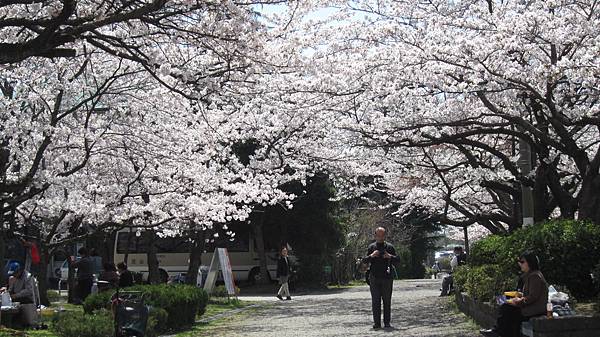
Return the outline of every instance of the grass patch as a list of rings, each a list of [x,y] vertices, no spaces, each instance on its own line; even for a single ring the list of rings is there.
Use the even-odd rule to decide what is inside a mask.
[[[347,289],[355,287],[358,287],[367,285],[365,280],[361,280],[352,280],[347,284],[332,284],[327,286],[328,289]]]
[[[221,298],[217,297],[215,298],[210,298],[207,306],[206,311],[202,316],[198,316],[197,319],[202,319],[209,318],[213,316],[217,315],[230,310],[242,308],[249,306],[255,303],[250,301],[243,301],[236,298]]]
[[[205,323],[197,323],[189,330],[176,334],[175,337],[198,337],[219,332],[227,333],[228,325],[235,321],[243,320],[249,318],[255,311],[259,309],[258,307],[253,307],[238,313],[231,316],[221,318]],[[228,305],[222,305],[212,304],[209,302],[207,309],[207,313],[202,318],[209,318],[209,308],[214,307],[210,311],[216,314],[236,308],[234,307],[224,310],[220,310]],[[243,304],[242,307],[251,305],[251,302],[241,301],[237,300]]]

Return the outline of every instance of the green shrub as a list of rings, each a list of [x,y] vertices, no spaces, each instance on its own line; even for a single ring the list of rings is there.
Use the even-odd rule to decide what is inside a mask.
[[[161,327],[166,327],[168,320],[168,315],[167,311],[161,308],[157,308],[151,307],[149,312],[149,316],[146,331],[146,337],[157,337],[161,331]]]
[[[440,270],[448,271],[451,270],[451,258],[447,257],[443,257],[445,258],[440,258],[438,261],[438,263]]]
[[[204,313],[208,302],[208,296],[203,289],[188,285],[174,285],[161,284],[157,285],[138,285],[124,289],[124,291],[141,291],[144,295],[145,303],[151,307],[164,309],[167,314],[167,320],[158,320],[158,324],[155,328],[158,332],[162,332],[175,329],[179,329],[184,326],[192,325],[195,321],[196,315]],[[110,306],[110,298],[114,292],[103,292],[98,294],[90,296],[86,299],[83,305],[85,313],[91,313]]]
[[[566,286],[575,297],[581,299],[587,299],[594,298],[598,291],[593,285],[591,275],[592,269],[600,260],[600,226],[588,223],[571,220],[558,220],[526,227],[506,236],[492,235],[473,244],[468,262],[473,266],[497,265],[502,275],[517,275],[519,271],[516,261],[518,256],[525,251],[530,251],[536,253],[540,259],[540,267],[549,284],[557,284]]]
[[[86,298],[83,303],[83,309],[86,314],[91,314],[95,311],[102,309],[110,309],[110,300],[114,292],[110,291],[106,291],[95,294],[96,295],[91,295]]]
[[[60,315],[52,326],[52,328],[59,337],[105,337],[112,336],[114,328],[111,314],[107,311],[102,310],[90,315],[77,312],[67,312]]]
[[[49,302],[58,302],[61,298],[60,294],[55,290],[47,290],[46,294]]]
[[[470,270],[469,266],[465,265],[461,265],[463,266],[458,266],[454,272],[453,271],[453,276],[454,288],[458,291],[463,291],[466,289],[466,285],[468,277]]]

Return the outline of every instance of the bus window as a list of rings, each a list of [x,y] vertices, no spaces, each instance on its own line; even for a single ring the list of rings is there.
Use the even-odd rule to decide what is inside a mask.
[[[190,253],[190,245],[189,241],[180,237],[166,237],[164,238],[159,238],[155,244],[157,248],[158,253]]]
[[[179,237],[165,237],[163,238],[157,238],[154,242],[158,254],[171,253],[189,253],[190,248],[189,241]],[[129,241],[129,247],[128,254],[145,254],[148,250],[148,243],[143,238],[143,236],[136,236],[135,233],[131,233],[131,238]],[[126,232],[119,232],[117,240],[117,254],[126,254],[127,245],[130,233]]]

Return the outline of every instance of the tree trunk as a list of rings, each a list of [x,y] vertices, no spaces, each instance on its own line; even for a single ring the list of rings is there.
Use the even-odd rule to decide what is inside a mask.
[[[38,283],[38,287],[40,299],[40,304],[46,306],[50,305],[47,294],[48,287],[47,280],[48,269],[49,257],[50,255],[46,246],[41,244],[40,245],[40,258],[39,273],[37,277]]]
[[[270,283],[270,279],[268,271],[267,259],[264,246],[264,238],[263,234],[264,220],[265,215],[262,211],[259,215],[257,220],[253,222],[253,230],[255,238],[256,247],[255,247],[258,253],[260,262],[260,272],[261,276],[259,284],[266,284]]]
[[[466,227],[463,227],[464,238],[465,252],[467,255],[468,257],[470,254],[470,248],[468,232],[468,227],[464,226]]]
[[[4,268],[5,255],[6,251],[6,237],[4,229],[3,214],[1,210],[0,213],[0,227],[0,240],[0,264],[2,264],[0,267]],[[5,273],[1,273],[0,278],[0,284],[4,285],[7,284],[7,280],[4,274]]]
[[[75,297],[76,296],[75,291],[75,269],[70,262],[69,264],[68,262],[68,277],[67,281],[68,287],[68,303],[74,303]],[[68,254],[67,259],[71,258],[70,254]]]
[[[589,174],[584,178],[580,195],[579,216],[579,220],[587,220],[591,221],[597,225],[600,225],[600,175],[596,173],[597,174]]]
[[[204,250],[205,236],[205,232],[201,230],[194,230],[192,234],[192,243],[190,247],[189,262],[185,280],[186,284],[196,285],[199,268],[201,264],[202,251]]]
[[[156,246],[154,245],[155,237],[154,231],[148,230],[143,233],[144,237],[144,240],[147,244],[147,253],[148,275],[148,282],[151,284],[157,284],[161,282],[160,278],[159,263],[156,252]]]

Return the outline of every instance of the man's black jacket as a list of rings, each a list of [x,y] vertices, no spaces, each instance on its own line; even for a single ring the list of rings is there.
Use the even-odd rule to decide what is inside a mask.
[[[370,263],[370,275],[376,278],[393,278],[393,267],[392,265],[400,260],[396,253],[394,246],[387,242],[380,243],[376,242],[372,242],[368,247],[367,256],[363,258],[363,263]],[[375,258],[369,256],[376,250],[380,250],[380,256]],[[390,259],[385,259],[383,256],[383,251],[389,253],[393,257]],[[389,267],[389,273],[387,272]]]

